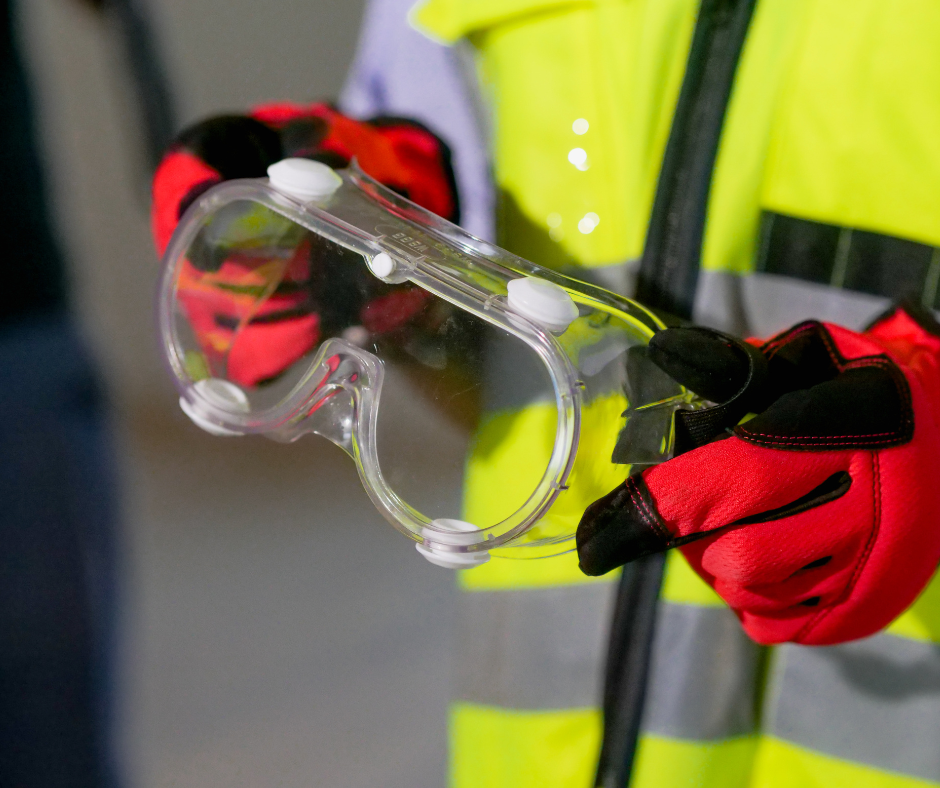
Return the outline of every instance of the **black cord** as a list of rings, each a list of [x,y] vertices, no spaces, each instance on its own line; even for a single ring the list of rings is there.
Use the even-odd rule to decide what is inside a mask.
[[[140,113],[146,159],[151,170],[155,169],[172,141],[176,130],[176,114],[171,87],[155,39],[149,17],[140,6],[140,0],[102,0],[102,10],[112,21],[120,34],[134,89],[134,96]]]
[[[702,0],[686,69],[662,165],[638,279],[636,299],[649,307],[690,321],[697,285],[708,200],[720,138],[737,67],[757,0]],[[604,735],[595,784],[599,788],[626,788],[631,778],[642,719],[659,596],[665,565],[665,554],[653,554],[624,567],[612,622],[604,691]]]

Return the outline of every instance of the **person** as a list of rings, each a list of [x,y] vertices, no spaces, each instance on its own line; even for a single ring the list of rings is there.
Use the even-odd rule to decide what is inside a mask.
[[[69,305],[64,259],[51,222],[30,96],[15,32],[16,4],[4,1],[0,10],[0,137],[0,169],[3,185],[0,216],[5,241],[6,285],[0,305],[0,358],[4,371],[0,394],[4,415],[0,436],[0,493],[4,502],[0,516],[3,549],[0,564],[0,744],[0,779],[4,784],[42,788],[109,788],[120,782],[112,733],[113,669],[117,584],[115,467],[104,397],[89,355],[77,331]]]
[[[590,4],[537,0],[502,2],[372,0],[341,107],[354,115],[409,115],[440,134],[453,150],[463,208],[483,228],[492,202],[497,241],[512,252],[630,295],[702,327],[663,330],[651,346],[663,366],[717,406],[676,420],[678,458],[630,479],[596,504],[586,500],[577,553],[539,562],[496,561],[462,574],[456,695],[451,712],[451,783],[456,786],[872,785],[886,788],[940,783],[938,651],[937,504],[930,483],[937,454],[938,329],[932,317],[940,274],[940,152],[928,132],[940,112],[940,67],[931,56],[940,16],[926,0],[905,0],[903,7],[864,3],[715,0]],[[487,506],[487,478],[508,478],[527,461],[522,445],[498,458],[469,457],[466,510]],[[606,631],[616,593],[602,713],[599,700]],[[619,585],[609,571],[628,561]],[[662,551],[674,545],[661,581]],[[919,303],[885,311],[905,296]]]
[[[702,324],[743,336],[768,337],[809,318],[860,330],[895,300],[906,296],[935,309],[940,261],[940,151],[926,132],[937,115],[940,72],[929,55],[940,18],[932,5],[913,1],[889,8],[873,3],[718,0],[589,4],[375,0],[369,6],[358,53],[341,105],[353,112],[395,112],[419,118],[451,142],[459,168],[462,150],[491,150],[499,243],[517,254],[608,285]],[[597,784],[644,786],[920,785],[940,782],[937,624],[940,618],[935,581],[910,609],[873,636],[824,648],[787,644],[768,650],[747,638],[734,614],[676,552],[670,555],[656,616],[636,758],[627,753],[597,770]],[[555,699],[462,691],[452,711],[453,785],[590,785],[602,729],[595,698],[564,698],[549,668],[542,677]],[[595,678],[603,659],[599,638],[586,638],[577,613],[563,625],[557,606],[591,588],[540,563],[538,579],[527,566],[485,579],[493,564],[461,577],[460,585],[480,607],[508,609],[519,596],[536,619],[539,593],[554,613],[556,665],[578,648],[594,648]],[[530,627],[507,632],[503,617],[469,616],[491,648],[465,651],[470,660],[491,654],[490,675],[512,677],[512,662],[541,667],[550,662],[546,640],[522,642]],[[452,102],[480,106],[485,145],[466,128],[453,134]],[[720,493],[746,468],[724,466],[713,487]],[[746,555],[730,568],[750,571]]]

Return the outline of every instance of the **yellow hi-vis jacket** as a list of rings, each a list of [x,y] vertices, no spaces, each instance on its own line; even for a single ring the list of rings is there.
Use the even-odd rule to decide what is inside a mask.
[[[858,327],[895,297],[911,296],[936,309],[940,301],[940,3],[932,0],[758,0],[739,61],[711,179],[694,312],[697,321],[762,336],[810,316]],[[413,23],[443,42],[469,41],[475,54],[482,93],[492,116],[492,143],[501,243],[529,259],[610,281],[634,270],[642,253],[650,213],[699,9],[697,0],[426,0],[413,11]],[[832,786],[894,788],[940,785],[940,583],[934,582],[913,606],[881,634],[839,647],[760,649],[745,638],[726,606],[674,555],[670,556],[659,610],[641,736],[631,785],[635,788]],[[588,688],[570,686],[589,652],[604,652],[596,642],[579,644],[576,621],[602,615],[611,584],[586,582],[570,558],[536,562],[497,561],[463,576],[464,616],[480,630],[466,673],[491,679],[468,684],[452,710],[452,784],[461,788],[571,788],[593,784],[601,719]],[[474,479],[497,478],[525,461],[523,446],[516,455],[469,460],[467,510],[486,506],[487,486]],[[515,681],[491,681],[515,664]],[[568,626],[566,641],[550,627]]]

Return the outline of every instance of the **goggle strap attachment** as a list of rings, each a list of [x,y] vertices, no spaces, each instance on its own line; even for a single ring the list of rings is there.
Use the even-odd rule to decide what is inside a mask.
[[[271,165],[267,170],[271,186],[284,193],[305,202],[325,199],[334,193],[343,183],[342,178],[329,166],[320,162],[301,158],[288,158]]]
[[[538,277],[529,276],[507,282],[508,306],[518,314],[531,320],[554,334],[562,334],[579,315],[576,304],[566,290],[557,284]]]
[[[425,529],[432,531],[436,544],[430,543],[427,539],[415,545],[418,552],[431,563],[448,569],[469,569],[483,564],[491,560],[488,550],[467,553],[447,550],[443,545],[450,544],[456,546],[474,544],[478,539],[473,535],[480,530],[477,526],[464,521],[453,519],[435,519]]]
[[[194,386],[202,397],[213,405],[226,409],[247,413],[249,409],[249,403],[243,391],[236,385],[228,381],[218,378],[207,378],[196,382]],[[244,434],[226,428],[216,423],[202,413],[191,403],[181,396],[179,400],[180,407],[193,423],[205,431],[215,436],[224,437],[236,437]]]

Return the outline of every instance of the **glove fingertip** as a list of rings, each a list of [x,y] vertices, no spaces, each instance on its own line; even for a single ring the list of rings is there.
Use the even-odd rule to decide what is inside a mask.
[[[576,540],[581,571],[588,576],[601,576],[620,566],[648,555],[666,550],[670,546],[671,537],[657,513],[641,477],[632,477],[587,508],[578,526]]]
[[[284,157],[279,132],[254,117],[239,115],[220,115],[200,122],[182,131],[177,138],[177,145],[194,154],[219,173],[225,180],[241,178],[264,177],[267,167]]]
[[[162,256],[183,212],[203,192],[221,180],[219,173],[206,163],[191,153],[181,150],[173,150],[166,155],[158,167],[153,179],[151,223],[158,254]]]
[[[658,332],[650,341],[650,359],[674,379],[700,396],[715,402],[724,402],[730,399],[742,389],[749,377],[751,362],[749,355],[739,341],[719,332],[699,327],[674,327]]]

